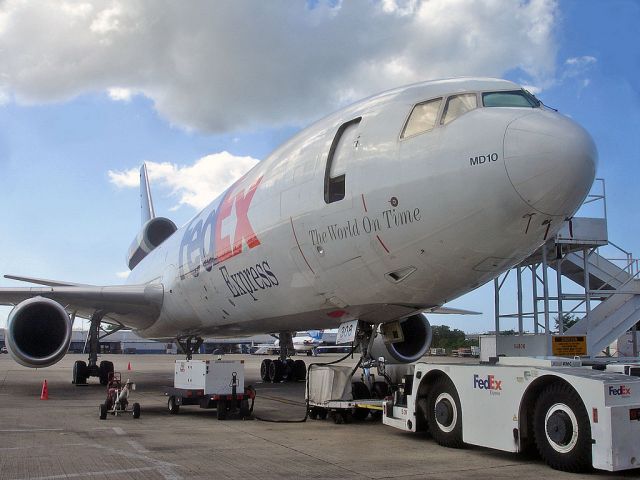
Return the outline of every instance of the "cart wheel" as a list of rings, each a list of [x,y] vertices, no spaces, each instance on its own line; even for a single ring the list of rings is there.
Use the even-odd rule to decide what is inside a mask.
[[[534,409],[534,435],[537,448],[541,456],[549,466],[555,469],[570,472],[584,472],[590,470],[592,466],[592,456],[591,433],[589,418],[582,401],[577,393],[571,386],[561,383],[555,383],[546,387],[539,396]]]
[[[363,382],[359,381],[357,382],[352,382],[352,395],[354,400],[371,398],[370,392],[368,388]],[[355,408],[352,414],[354,419],[361,420],[365,420],[369,414],[369,409]]]
[[[436,380],[429,393],[427,400],[427,420],[430,432],[437,443],[443,446],[454,448],[460,448],[463,446],[462,435],[462,423],[460,402],[455,387],[449,379],[444,376]]]
[[[133,418],[136,419],[140,417],[141,412],[141,408],[139,403],[134,403],[133,405],[132,412]]]
[[[319,419],[318,418],[318,411],[316,407],[313,407],[308,410],[308,417],[313,420]]]
[[[220,420],[226,420],[227,416],[227,404],[226,400],[220,398],[217,402],[217,419]]]
[[[343,420],[345,424],[349,424],[352,423],[354,416],[354,415],[351,410],[347,410],[343,412],[342,413]],[[368,415],[368,412],[369,411],[365,410],[367,413]]]
[[[271,382],[275,383],[280,382],[283,378],[283,374],[284,366],[282,362],[278,359],[279,360],[274,360],[270,362],[269,369],[269,378]]]
[[[270,359],[264,359],[261,364],[260,372],[261,378],[264,382],[271,382],[269,374],[270,370],[270,365],[273,361]]]
[[[176,401],[175,396],[170,396],[168,400],[168,408],[169,414],[173,414],[174,415],[179,413],[180,406],[176,403]]]
[[[84,361],[75,361],[74,363],[72,377],[72,384],[86,384],[86,376],[87,366]]]
[[[99,367],[99,374],[100,382],[103,386],[108,384],[109,374],[114,372],[114,366],[112,362],[108,361],[101,361]]]
[[[328,413],[328,412],[326,409],[322,408],[319,409],[318,410],[318,418],[321,420],[326,420]]]
[[[370,413],[372,420],[376,421],[380,421],[381,420],[383,415],[383,411],[381,410],[371,410]]]
[[[333,414],[333,419],[335,424],[343,424],[344,422],[344,418],[341,412],[331,412],[332,416]]]
[[[99,406],[99,418],[102,420],[106,420],[107,416],[107,407],[104,403]]]
[[[250,417],[250,413],[249,402],[247,398],[243,398],[240,402],[240,406],[239,413],[240,418],[245,419]]]
[[[294,361],[293,370],[293,377],[295,381],[304,381],[306,378],[306,366],[304,361],[302,360],[296,360]]]

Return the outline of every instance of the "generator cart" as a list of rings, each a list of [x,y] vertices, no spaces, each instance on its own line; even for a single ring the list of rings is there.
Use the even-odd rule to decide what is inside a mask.
[[[244,388],[244,361],[175,360],[174,386],[165,389],[165,394],[168,398],[167,403],[169,414],[178,414],[182,405],[197,405],[201,408],[216,408],[218,420],[227,419],[230,415],[245,419],[250,416],[252,408],[249,403],[255,399],[255,391],[250,387]]]

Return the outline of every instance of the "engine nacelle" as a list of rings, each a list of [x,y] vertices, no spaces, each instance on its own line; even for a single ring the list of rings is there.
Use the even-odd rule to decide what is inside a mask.
[[[416,361],[425,355],[432,342],[432,329],[430,324],[425,315],[420,314],[413,315],[401,321],[400,324],[404,338],[403,342],[385,344],[381,334],[375,338],[371,351],[372,358],[384,357],[387,363],[393,364],[398,363],[410,363]]]
[[[127,260],[128,267],[132,270],[144,258],[174,233],[177,229],[176,225],[169,219],[162,217],[155,217],[146,222],[143,226],[140,232],[133,241],[129,249]]]
[[[15,361],[24,366],[34,368],[45,367],[55,364],[66,354],[70,344],[72,332],[72,322],[68,314],[60,304],[50,299],[42,297],[35,297],[24,301],[15,306],[8,316],[6,334],[5,338],[7,349]]]

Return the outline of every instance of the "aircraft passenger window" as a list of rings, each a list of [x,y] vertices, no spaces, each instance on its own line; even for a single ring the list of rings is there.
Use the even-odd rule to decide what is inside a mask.
[[[415,105],[407,121],[400,138],[405,138],[431,130],[435,127],[437,117],[442,100],[443,99],[439,98],[438,99],[432,100]]]
[[[535,108],[540,106],[540,101],[531,94],[523,90],[516,91],[490,92],[482,94],[483,100],[484,107],[516,107]]]
[[[325,173],[324,196],[326,204],[331,203],[341,200],[345,197],[345,190],[347,165],[354,152],[357,147],[358,127],[362,117],[358,117],[340,126],[333,141],[328,155]]]
[[[442,119],[440,124],[446,125],[458,117],[471,110],[477,108],[477,99],[476,94],[462,94],[450,97],[449,98],[445,106]]]

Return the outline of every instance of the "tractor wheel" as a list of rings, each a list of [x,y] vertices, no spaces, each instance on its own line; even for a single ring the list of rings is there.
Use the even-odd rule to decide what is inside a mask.
[[[534,411],[534,435],[537,448],[541,456],[549,466],[555,469],[570,472],[582,472],[589,471],[592,467],[592,450],[590,421],[583,403],[576,391],[569,385],[562,383],[553,383],[543,390],[537,400]]]
[[[107,408],[106,404],[101,404],[99,408],[99,418],[102,420],[106,420],[107,416]]]
[[[132,415],[134,419],[138,419],[140,416],[141,412],[141,408],[139,403],[133,403],[132,411]]]
[[[439,445],[454,448],[460,448],[463,446],[462,435],[462,419],[460,401],[455,387],[451,381],[445,377],[440,377],[434,384],[429,392],[427,400],[427,421],[430,433]]]

